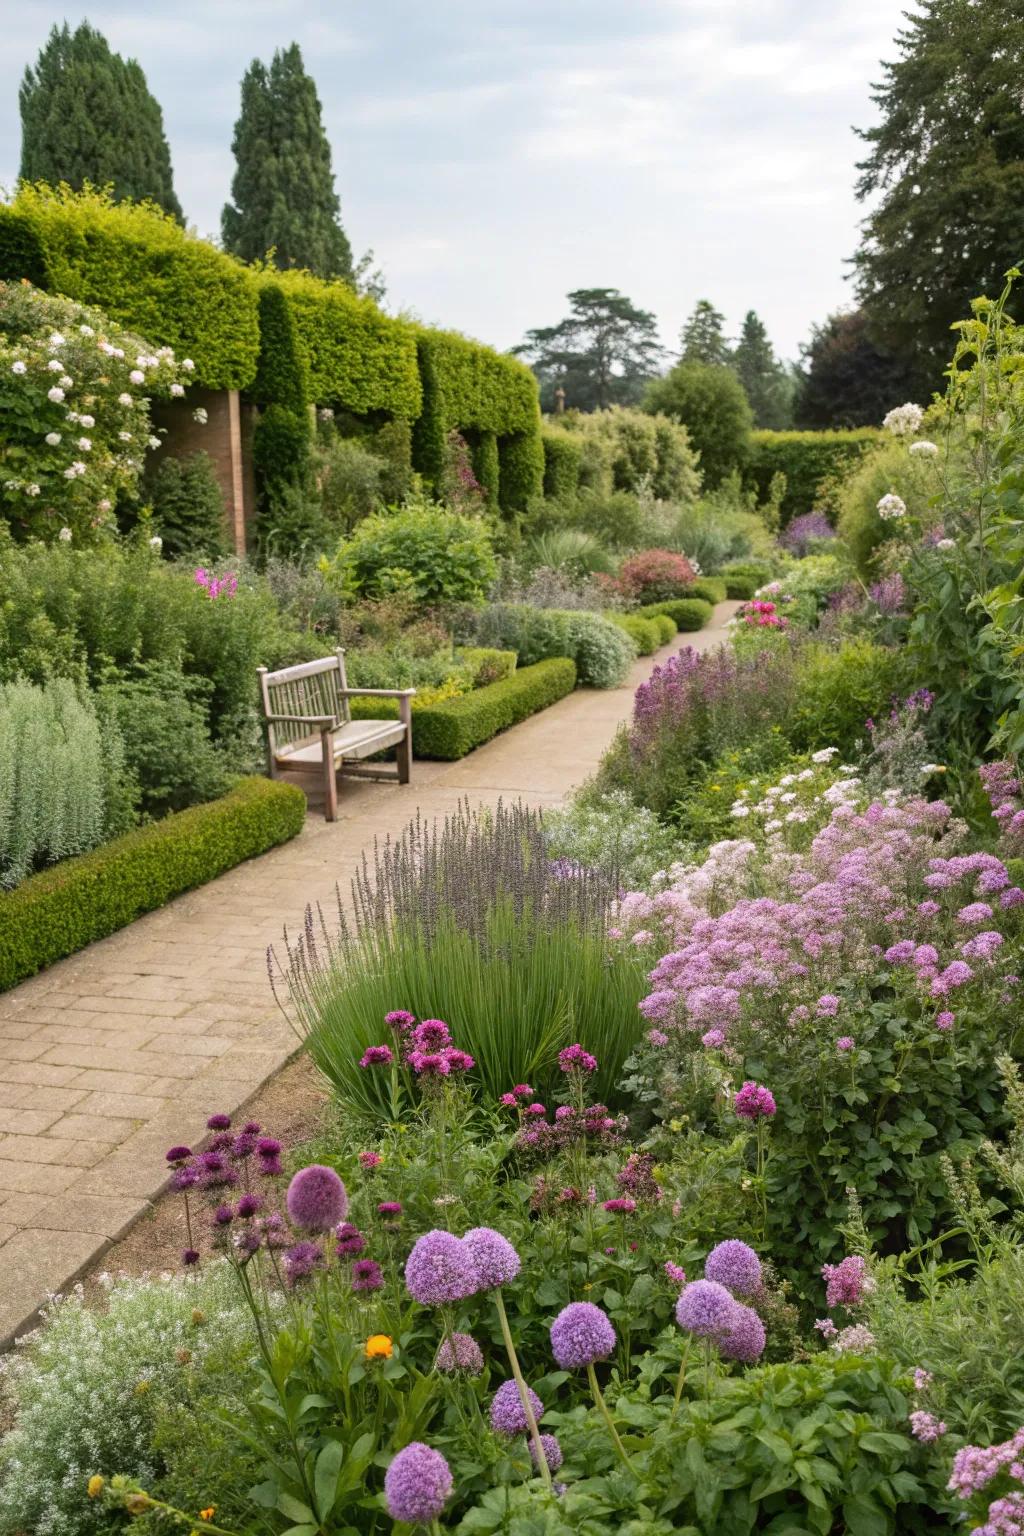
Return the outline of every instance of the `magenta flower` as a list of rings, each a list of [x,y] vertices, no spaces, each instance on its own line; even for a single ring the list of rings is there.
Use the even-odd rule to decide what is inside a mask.
[[[839,1265],[824,1264],[821,1273],[826,1282],[826,1300],[830,1308],[840,1305],[851,1307],[857,1305],[871,1287],[865,1260],[860,1255],[851,1255],[844,1258]]]
[[[207,1121],[207,1128],[216,1131],[222,1131],[230,1129],[231,1125],[231,1117],[225,1114],[214,1114],[209,1117]]]
[[[363,1151],[358,1154],[358,1160],[361,1167],[366,1171],[371,1171],[380,1165],[382,1161],[381,1155],[374,1151]]]
[[[517,1099],[513,1093],[505,1093],[499,1097],[499,1104],[504,1107],[511,1108],[517,1107]]]
[[[384,1482],[385,1499],[391,1519],[415,1525],[426,1525],[438,1520],[453,1489],[452,1473],[444,1456],[421,1442],[413,1441],[397,1453],[388,1468]]]
[[[405,1010],[393,1010],[386,1015],[384,1022],[397,1033],[405,1033],[415,1025],[415,1015]]]
[[[379,1215],[394,1217],[401,1215],[403,1208],[401,1202],[391,1201],[379,1202],[377,1206],[377,1211]]]
[[[459,1049],[448,1047],[442,1053],[448,1064],[450,1073],[460,1073],[470,1071],[475,1065],[475,1060],[471,1055]]]
[[[243,1220],[250,1219],[261,1211],[264,1203],[262,1196],[248,1192],[239,1199],[236,1209],[236,1215]]]
[[[562,1369],[584,1368],[608,1357],[615,1349],[616,1337],[614,1328],[607,1316],[600,1308],[589,1302],[568,1304],[557,1316],[550,1328],[552,1350],[555,1360]]]
[[[169,1164],[176,1165],[182,1164],[192,1157],[192,1152],[189,1147],[182,1145],[177,1145],[170,1148],[165,1155],[165,1159]]]
[[[451,1069],[446,1056],[440,1053],[428,1053],[418,1050],[413,1050],[408,1057],[408,1064],[417,1075],[426,1078],[434,1078],[447,1077]]]
[[[353,1257],[359,1254],[365,1247],[365,1238],[359,1229],[353,1223],[345,1221],[336,1230],[336,1252],[339,1257]]]
[[[375,1261],[367,1259],[358,1259],[351,1265],[351,1284],[353,1292],[371,1292],[383,1287],[383,1276],[380,1264]]]
[[[450,1032],[446,1023],[440,1020],[430,1019],[423,1021],[413,1029],[411,1039],[414,1048],[426,1054],[439,1053],[450,1045]]]
[[[529,1104],[524,1112],[531,1117],[543,1117],[546,1113],[546,1107],[538,1102]]]
[[[602,1208],[610,1213],[624,1215],[630,1215],[636,1212],[636,1201],[628,1197],[616,1197],[602,1203]]]
[[[769,1088],[748,1079],[735,1094],[733,1103],[735,1112],[738,1117],[754,1121],[763,1118],[771,1118],[777,1113],[777,1105]]]
[[[313,1241],[305,1240],[286,1248],[283,1257],[286,1283],[293,1286],[310,1275],[323,1264],[324,1256],[319,1244]]]
[[[462,1241],[469,1253],[476,1270],[480,1289],[490,1290],[511,1282],[520,1273],[521,1259],[513,1245],[500,1233],[487,1227],[473,1228],[465,1234]]]
[[[364,1069],[376,1066],[391,1066],[394,1060],[393,1053],[389,1046],[382,1044],[367,1048],[360,1060],[359,1066]]]
[[[337,1226],[347,1216],[348,1198],[344,1184],[334,1169],[321,1165],[311,1165],[296,1173],[289,1184],[286,1199],[287,1212],[295,1226],[309,1231],[322,1232]]]
[[[686,1273],[684,1268],[670,1261],[666,1261],[663,1267],[665,1273],[671,1282],[680,1288],[686,1284]]]
[[[481,1288],[471,1252],[466,1245],[447,1231],[436,1229],[421,1236],[416,1242],[406,1261],[405,1282],[410,1295],[422,1305],[437,1306],[468,1298]]]
[[[558,1057],[558,1063],[560,1070],[564,1073],[578,1072],[582,1074],[591,1074],[597,1070],[598,1063],[595,1057],[584,1049],[581,1044],[576,1043],[560,1051]]]
[[[534,1091],[531,1085],[524,1083],[514,1085],[512,1092],[518,1098],[532,1098]]]
[[[938,1030],[945,1032],[953,1027],[955,1020],[955,1014],[949,1011],[942,1011],[936,1017],[935,1023]]]

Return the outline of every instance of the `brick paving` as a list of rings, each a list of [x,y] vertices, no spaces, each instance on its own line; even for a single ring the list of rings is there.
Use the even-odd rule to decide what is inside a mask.
[[[552,806],[593,771],[619,724],[629,716],[633,689],[654,663],[638,662],[626,687],[605,692],[579,691],[454,764],[418,763],[409,788],[352,780],[341,783],[338,822],[324,822],[312,779],[304,781],[312,802],[304,829],[294,841],[226,874],[0,996],[0,1348],[31,1323],[47,1293],[64,1289],[146,1210],[165,1185],[164,1152],[173,1142],[201,1142],[207,1117],[215,1111],[236,1112],[301,1046],[271,997],[265,962],[267,945],[279,942],[284,924],[298,928],[308,902],[333,903],[336,883],[345,893],[365,847],[404,826],[418,808],[426,817],[442,816],[464,799],[493,805],[500,798]],[[688,638],[701,649],[719,643],[735,604],[723,604],[708,629]]]

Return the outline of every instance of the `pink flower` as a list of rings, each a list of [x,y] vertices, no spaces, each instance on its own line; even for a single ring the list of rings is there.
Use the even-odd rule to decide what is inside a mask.
[[[830,994],[824,994],[817,1000],[816,1009],[818,1016],[826,1017],[835,1016],[839,1010],[840,1001],[837,996]]]
[[[854,1050],[855,1044],[854,1037],[844,1036],[838,1038],[836,1042],[836,1048],[838,1052],[844,1053]]]
[[[776,1113],[778,1108],[770,1089],[748,1079],[734,1096],[734,1111],[738,1117],[754,1121],[763,1118],[772,1118]]]

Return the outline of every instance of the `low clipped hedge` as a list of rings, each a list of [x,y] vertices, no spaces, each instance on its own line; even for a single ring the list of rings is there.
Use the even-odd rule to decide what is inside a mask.
[[[26,880],[14,890],[0,894],[0,992],[57,961],[118,930],[180,894],[205,883],[238,864],[294,837],[302,829],[307,801],[299,788],[261,778],[243,778],[225,796],[136,829],[90,852],[65,861]]]
[[[673,620],[678,631],[691,632],[701,629],[711,618],[713,611],[712,604],[699,598],[680,598],[646,606],[638,611],[642,617],[652,618],[659,614],[664,614]]]
[[[652,614],[649,620],[657,626],[659,633],[659,647],[669,643],[674,639],[678,632],[678,627],[674,619],[668,613]]]
[[[511,676],[461,696],[419,706],[413,701],[413,751],[415,757],[448,761],[457,760],[502,731],[545,708],[572,692],[576,684],[576,665],[570,658],[552,658],[515,671]],[[353,718],[387,718],[398,713],[397,700],[361,698],[350,701]]]
[[[630,635],[637,647],[638,654],[642,656],[653,655],[662,642],[660,627],[656,621],[656,616],[638,612],[629,614],[610,612],[604,615],[613,623]]]
[[[753,577],[740,573],[734,573],[725,578],[727,597],[731,600],[747,601],[751,599],[759,584]]]
[[[726,583],[720,576],[702,576],[694,580],[686,595],[702,599],[713,604],[721,603],[727,599]]]

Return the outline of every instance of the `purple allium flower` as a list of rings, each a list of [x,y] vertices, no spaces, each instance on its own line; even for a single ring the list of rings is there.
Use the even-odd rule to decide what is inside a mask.
[[[366,1244],[364,1235],[353,1223],[345,1221],[336,1230],[336,1252],[339,1257],[353,1257],[361,1253]]]
[[[214,1114],[209,1117],[207,1121],[207,1128],[214,1131],[225,1131],[231,1128],[231,1117],[225,1114]]]
[[[199,1263],[200,1258],[200,1254],[196,1249],[188,1248],[182,1251],[181,1258],[182,1264],[186,1267],[190,1267]]]
[[[388,1026],[397,1032],[403,1032],[409,1030],[415,1023],[415,1015],[405,1010],[394,1010],[387,1014],[384,1021]]]
[[[192,1153],[189,1147],[182,1145],[176,1145],[168,1150],[165,1155],[165,1160],[170,1164],[182,1164],[192,1157]]]
[[[401,1215],[403,1208],[401,1202],[393,1201],[378,1202],[377,1209],[378,1214],[385,1216],[396,1217]]]
[[[681,1288],[686,1284],[686,1273],[684,1268],[671,1261],[666,1261],[663,1267],[665,1273],[673,1284]]]
[[[636,1201],[627,1197],[618,1197],[602,1202],[602,1208],[614,1214],[629,1215],[636,1211]]]
[[[830,1308],[840,1305],[851,1307],[857,1305],[872,1287],[864,1258],[858,1255],[845,1256],[839,1265],[825,1264],[820,1272],[826,1281],[826,1300]]]
[[[734,1096],[734,1111],[738,1117],[754,1121],[760,1119],[773,1117],[777,1111],[776,1101],[768,1088],[748,1079]]]
[[[322,1232],[337,1226],[347,1216],[348,1198],[343,1182],[334,1169],[321,1165],[311,1165],[295,1173],[289,1185],[286,1197],[287,1212],[295,1226],[309,1231]]]
[[[818,998],[815,1011],[819,1017],[833,1017],[837,1014],[840,1004],[840,999],[832,994],[825,994]]]
[[[259,1156],[268,1159],[278,1157],[283,1149],[280,1141],[272,1137],[261,1137],[257,1142],[256,1149]]]
[[[385,1475],[384,1489],[387,1508],[392,1519],[415,1525],[425,1525],[437,1520],[452,1492],[453,1480],[449,1465],[442,1454],[421,1442],[412,1442],[396,1454]]]
[[[717,1343],[720,1354],[725,1357],[749,1364],[757,1360],[764,1351],[766,1340],[765,1330],[761,1319],[753,1309],[745,1305],[738,1305],[736,1320],[717,1337]]]
[[[542,1453],[547,1464],[549,1471],[553,1473],[561,1467],[563,1460],[563,1453],[557,1438],[551,1434],[543,1434],[539,1436]],[[528,1439],[529,1450],[534,1466],[537,1466],[537,1449],[531,1435]]]
[[[393,1052],[389,1046],[383,1044],[369,1047],[365,1050],[359,1062],[360,1068],[366,1069],[376,1066],[391,1066],[394,1060]]]
[[[262,1196],[252,1193],[246,1193],[239,1199],[236,1209],[236,1215],[242,1219],[249,1219],[257,1214],[262,1208],[264,1202]]]
[[[476,1065],[473,1057],[462,1050],[447,1046],[442,1053],[448,1064],[450,1073],[468,1072]]]
[[[218,1188],[238,1182],[238,1173],[230,1167],[221,1153],[211,1151],[201,1154],[199,1161],[201,1181],[206,1188]]]
[[[178,1168],[173,1175],[171,1180],[172,1188],[179,1191],[184,1191],[192,1187],[200,1181],[200,1171],[194,1166],[184,1166]]]
[[[244,1161],[251,1157],[256,1147],[256,1136],[243,1132],[234,1138],[230,1150],[231,1157],[236,1161]]]
[[[762,1284],[762,1273],[760,1261],[753,1249],[740,1240],[731,1239],[719,1243],[708,1255],[704,1268],[705,1278],[718,1283],[735,1295],[749,1296],[757,1294]]]
[[[500,1385],[495,1393],[490,1406],[490,1421],[492,1429],[498,1434],[513,1436],[528,1431],[529,1425],[515,1380],[507,1380]],[[543,1403],[534,1391],[527,1387],[527,1393],[535,1420],[539,1420],[545,1411]]]
[[[406,1287],[413,1299],[426,1306],[444,1305],[476,1294],[480,1287],[475,1264],[469,1248],[450,1233],[441,1229],[435,1229],[418,1238],[408,1257],[405,1268]]]
[[[261,1123],[251,1120],[244,1124],[242,1130],[244,1134],[255,1136],[259,1135],[262,1129]]]
[[[578,1072],[585,1074],[590,1074],[597,1070],[597,1059],[583,1048],[582,1044],[576,1043],[560,1051],[558,1055],[558,1063],[560,1070],[564,1073]]]
[[[374,1151],[363,1151],[358,1154],[358,1160],[360,1165],[364,1170],[369,1171],[374,1169],[379,1166],[382,1161],[381,1155]]]
[[[676,1304],[675,1315],[679,1326],[699,1337],[712,1338],[722,1334],[734,1325],[739,1308],[733,1296],[723,1285],[711,1280],[703,1279],[689,1283],[682,1292]]]
[[[955,1014],[949,1011],[942,1011],[936,1017],[935,1023],[938,1030],[945,1032],[953,1027],[955,1020]]]
[[[520,1273],[521,1259],[513,1245],[500,1233],[487,1227],[470,1229],[462,1238],[476,1269],[480,1289],[490,1290],[511,1282]]]
[[[446,1373],[462,1372],[475,1376],[480,1374],[483,1368],[483,1356],[479,1346],[472,1336],[461,1332],[453,1332],[442,1340],[435,1361],[435,1368]]]
[[[846,1053],[852,1051],[855,1047],[855,1041],[853,1037],[847,1036],[843,1036],[836,1039],[836,1048],[839,1053]]]
[[[450,1045],[450,1032],[446,1022],[435,1019],[429,1019],[421,1022],[412,1032],[411,1040],[414,1048],[426,1054],[430,1054],[440,1052]]]
[[[564,1369],[583,1368],[606,1358],[615,1350],[616,1336],[613,1326],[605,1313],[592,1302],[567,1304],[554,1320],[550,1329],[552,1351],[559,1366]]]
[[[351,1283],[353,1292],[375,1291],[383,1286],[383,1276],[380,1264],[375,1261],[367,1259],[356,1259],[351,1267]]]
[[[306,1278],[322,1265],[324,1256],[320,1247],[315,1241],[304,1240],[287,1248],[283,1255],[286,1280],[291,1286]]]

